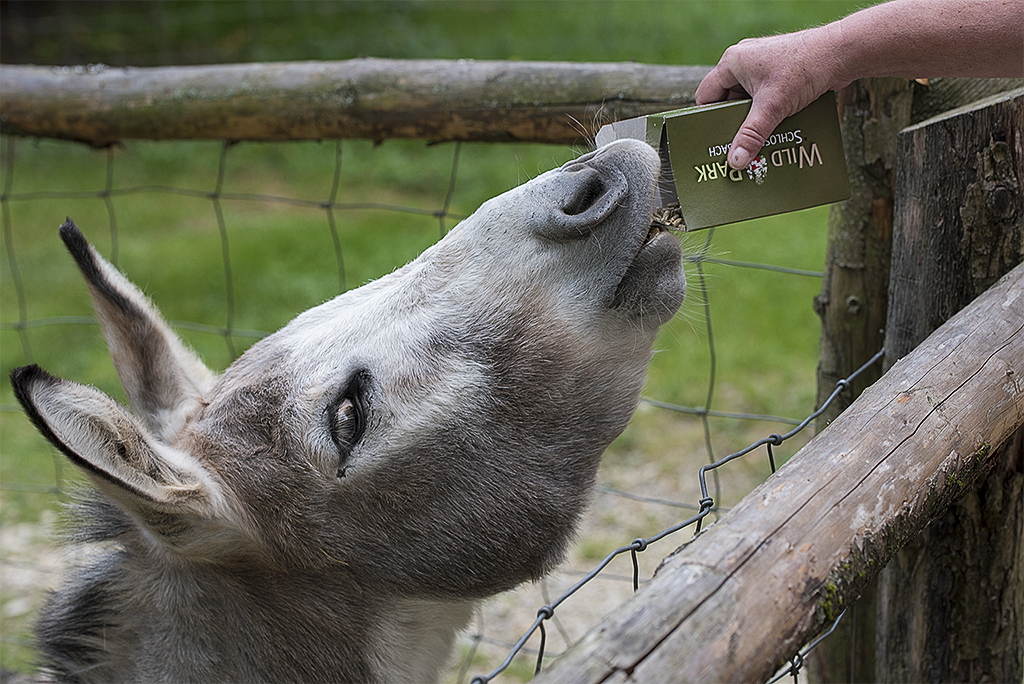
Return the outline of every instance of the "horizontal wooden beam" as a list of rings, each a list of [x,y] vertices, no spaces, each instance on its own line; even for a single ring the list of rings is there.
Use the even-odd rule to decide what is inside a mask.
[[[1014,270],[949,321],[869,388],[834,422],[718,522],[666,559],[654,578],[542,674],[534,682],[762,682],[839,614],[906,541],[914,536],[990,466],[989,454],[1024,423],[1024,264]]]
[[[71,139],[102,145],[126,139],[306,140],[332,138],[455,140],[500,142],[523,141],[564,144],[586,143],[602,123],[693,104],[694,90],[711,67],[645,65],[634,63],[595,63],[357,59],[337,62],[300,62],[145,68],[0,66],[0,121],[3,133]]]

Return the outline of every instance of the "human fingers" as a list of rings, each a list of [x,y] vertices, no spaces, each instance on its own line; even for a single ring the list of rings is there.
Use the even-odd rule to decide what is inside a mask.
[[[760,76],[756,73],[757,63],[758,39],[745,39],[726,49],[716,65],[702,80],[695,93],[696,104],[705,104],[750,96],[759,86]]]
[[[723,101],[735,98],[737,94],[745,94],[745,91],[733,71],[720,63],[704,77],[695,92],[695,103],[700,105]]]

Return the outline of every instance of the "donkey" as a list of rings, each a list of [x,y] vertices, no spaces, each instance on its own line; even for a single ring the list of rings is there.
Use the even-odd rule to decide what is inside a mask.
[[[92,247],[69,219],[59,233],[86,280],[117,372],[130,400],[130,411],[96,389],[54,377],[33,364],[11,373],[16,396],[39,431],[92,479],[96,490],[76,505],[78,542],[101,542],[87,563],[73,571],[43,608],[37,631],[44,678],[81,682],[420,682],[436,680],[476,601],[541,576],[560,560],[588,499],[603,449],[623,430],[637,404],[657,331],[678,309],[686,292],[679,240],[652,223],[652,201],[660,167],[658,153],[639,141],[617,141],[486,202],[420,257],[393,273],[309,310],[250,348],[220,375],[213,373],[177,338],[147,298]]]

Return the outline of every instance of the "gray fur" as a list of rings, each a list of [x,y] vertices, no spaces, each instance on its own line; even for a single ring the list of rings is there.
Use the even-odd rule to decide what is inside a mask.
[[[435,679],[474,601],[539,577],[560,560],[590,493],[601,453],[625,426],[637,402],[658,327],[673,315],[685,294],[679,243],[672,234],[647,234],[659,164],[657,153],[638,141],[618,141],[488,202],[414,262],[383,278],[312,309],[252,347],[218,378],[181,344],[145,297],[98,255],[69,221],[61,233],[86,279],[133,412],[93,389],[26,367],[11,374],[17,396],[38,428],[96,483],[98,494],[79,505],[79,540],[101,543],[92,563],[75,570],[46,604],[38,634],[49,678],[86,682],[283,681],[422,681]]]

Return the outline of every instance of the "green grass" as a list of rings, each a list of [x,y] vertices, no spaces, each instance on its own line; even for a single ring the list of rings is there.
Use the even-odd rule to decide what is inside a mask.
[[[459,0],[403,1],[231,0],[207,2],[173,0],[159,3],[120,2],[63,4],[55,15],[34,23],[4,22],[3,61],[25,61],[29,49],[36,63],[103,63],[115,66],[273,60],[345,59],[363,56],[398,58],[449,58],[598,61],[636,60],[649,63],[714,64],[725,47],[745,37],[793,30],[835,19],[863,4],[844,0]]]

